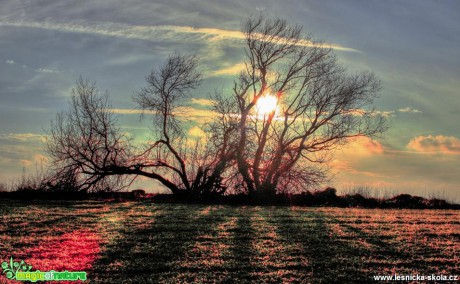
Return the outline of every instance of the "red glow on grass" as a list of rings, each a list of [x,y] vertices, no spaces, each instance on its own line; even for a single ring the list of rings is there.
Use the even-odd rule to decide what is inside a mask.
[[[86,271],[90,269],[94,261],[97,257],[100,251],[99,243],[101,238],[95,233],[85,230],[76,230],[59,236],[53,236],[47,239],[41,241],[38,245],[31,248],[25,253],[28,257],[25,262],[33,266],[32,270],[49,271],[49,270],[62,271],[66,270],[71,271]]]

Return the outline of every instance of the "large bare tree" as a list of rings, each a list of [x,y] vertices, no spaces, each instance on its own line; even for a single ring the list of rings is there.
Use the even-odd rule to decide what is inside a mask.
[[[304,37],[300,26],[291,25],[280,19],[271,20],[261,16],[248,19],[243,28],[246,40],[246,54],[245,69],[234,83],[233,94],[238,111],[239,123],[239,136],[235,156],[239,173],[244,186],[249,193],[257,192],[272,193],[279,191],[301,191],[320,183],[327,177],[323,163],[327,161],[332,150],[357,136],[371,136],[383,133],[386,128],[385,119],[372,109],[372,103],[380,88],[380,81],[371,73],[351,74],[339,64],[331,48],[320,42],[315,42],[309,37]],[[258,102],[268,97],[278,105],[262,112],[258,108]]]

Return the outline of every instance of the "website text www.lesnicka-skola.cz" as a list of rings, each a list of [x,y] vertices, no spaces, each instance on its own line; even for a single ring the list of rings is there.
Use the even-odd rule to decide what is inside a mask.
[[[409,275],[401,275],[395,274],[393,275],[375,275],[373,276],[374,280],[379,281],[460,281],[460,277],[457,275],[437,275],[433,274],[429,275],[421,275],[417,274]]]

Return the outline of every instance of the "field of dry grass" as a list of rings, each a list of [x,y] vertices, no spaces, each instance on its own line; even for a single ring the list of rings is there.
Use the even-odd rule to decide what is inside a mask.
[[[248,283],[332,283],[373,282],[373,275],[408,274],[460,274],[460,211],[443,210],[393,210],[326,208],[185,205],[171,204],[155,204],[144,202],[107,203],[97,202],[44,202],[28,203],[0,199],[0,261],[5,261],[12,256],[33,266],[33,270],[86,271],[89,283],[200,283],[207,282]],[[0,283],[7,281],[4,275],[0,275]]]

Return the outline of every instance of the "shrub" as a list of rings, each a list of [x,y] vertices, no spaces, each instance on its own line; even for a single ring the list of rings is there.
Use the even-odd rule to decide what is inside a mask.
[[[314,203],[317,205],[338,205],[341,203],[338,196],[337,195],[337,191],[336,189],[331,187],[327,187],[326,189],[314,192],[313,195],[314,199]]]

